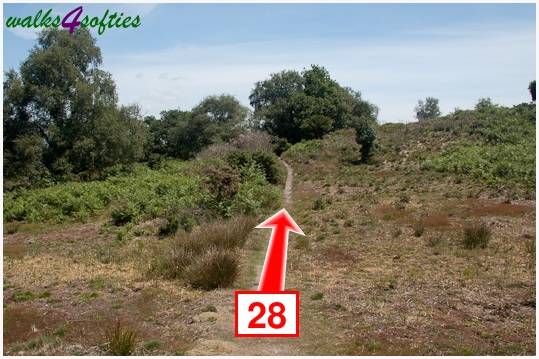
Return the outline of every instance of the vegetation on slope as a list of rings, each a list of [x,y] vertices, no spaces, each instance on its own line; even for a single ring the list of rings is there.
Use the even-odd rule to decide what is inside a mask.
[[[240,167],[233,168],[221,159],[184,162],[176,161],[166,161],[161,169],[153,170],[144,165],[137,165],[131,173],[109,177],[105,180],[88,182],[70,182],[39,189],[24,189],[9,192],[4,195],[4,220],[35,222],[46,221],[61,222],[70,219],[86,219],[110,207],[113,218],[119,224],[162,216],[172,209],[187,209],[195,213],[204,213],[208,216],[229,216],[235,213],[258,214],[260,211],[278,207],[280,200],[279,190],[268,182],[261,168],[253,163]]]
[[[437,171],[468,175],[481,180],[487,185],[494,187],[500,187],[517,185],[532,191],[535,186],[535,105],[529,104],[524,104],[510,108],[496,106],[487,101],[480,101],[475,110],[459,111],[433,121],[429,126],[431,130],[450,132],[456,141],[439,154],[434,154],[424,161],[422,165],[424,169],[432,169]]]

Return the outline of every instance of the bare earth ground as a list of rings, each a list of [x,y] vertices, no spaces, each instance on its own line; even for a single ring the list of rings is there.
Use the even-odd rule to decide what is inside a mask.
[[[4,234],[4,354],[105,354],[105,330],[119,319],[138,333],[136,354],[243,355],[327,354],[344,355],[375,354],[415,355],[428,354],[535,354],[535,245],[535,201],[511,201],[493,196],[476,184],[446,176],[438,177],[420,172],[409,173],[397,166],[343,166],[333,158],[285,159],[295,170],[293,191],[285,191],[289,211],[307,235],[305,239],[292,235],[288,259],[287,288],[301,290],[301,334],[299,339],[237,339],[233,337],[233,288],[204,292],[185,288],[172,281],[148,279],[144,274],[147,249],[156,238],[154,222],[139,224],[136,238],[117,246],[114,234],[99,220],[93,223],[54,227],[21,225],[18,233]],[[255,289],[270,231],[257,230],[252,232],[242,258],[242,273],[236,289]],[[459,244],[464,223],[484,221],[494,233],[486,249],[466,250]],[[419,235],[418,222],[423,224],[424,232]]]

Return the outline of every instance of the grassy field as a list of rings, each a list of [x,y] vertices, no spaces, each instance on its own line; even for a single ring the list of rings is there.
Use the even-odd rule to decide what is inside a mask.
[[[292,204],[287,208],[307,237],[291,236],[288,257],[287,288],[301,290],[301,338],[292,340],[233,339],[233,289],[255,288],[269,233],[265,231],[248,232],[256,223],[281,205],[282,176],[271,185],[263,171],[242,166],[235,175],[223,170],[225,165],[206,160],[167,163],[162,169],[137,168],[134,176],[117,176],[101,182],[67,184],[5,195],[4,208],[4,354],[91,354],[124,353],[127,347],[135,354],[265,354],[402,355],[535,354],[535,183],[535,127],[516,118],[502,138],[492,137],[500,125],[487,114],[461,113],[459,118],[443,118],[427,124],[384,125],[379,128],[377,149],[369,164],[358,164],[359,154],[352,131],[340,131],[319,139],[296,144],[281,156],[294,169]],[[238,263],[238,271],[228,288],[208,289],[196,283],[211,283],[211,278],[198,278],[190,273],[204,272],[195,266],[213,259],[209,244],[224,238],[231,240],[217,245]],[[174,224],[167,215],[173,206],[178,211],[179,229],[176,235],[166,236],[168,226]],[[212,178],[230,178],[238,185],[233,189],[212,187]],[[193,261],[186,263],[184,249],[196,254]]]
[[[526,180],[511,188],[488,186],[474,176],[421,169],[421,163],[452,148],[451,140],[430,132],[432,137],[418,136],[423,131],[419,125],[382,126],[381,149],[370,166],[348,165],[354,144],[352,134],[343,132],[311,144],[302,144],[290,150],[285,157],[296,171],[293,212],[308,237],[297,242],[290,255],[289,286],[300,289],[307,299],[302,311],[303,318],[316,317],[319,325],[311,325],[303,340],[311,341],[302,352],[309,354],[447,355],[488,354],[535,354],[535,200],[525,199],[534,195]],[[407,146],[396,151],[395,147],[403,138]],[[481,242],[487,240],[488,244],[483,249]]]

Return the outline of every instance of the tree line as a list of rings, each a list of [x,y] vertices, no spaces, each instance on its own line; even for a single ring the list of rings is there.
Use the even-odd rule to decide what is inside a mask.
[[[249,97],[253,111],[245,107],[235,97],[226,94],[206,97],[191,110],[164,110],[157,116],[143,116],[137,105],[119,106],[115,84],[110,73],[101,69],[102,57],[95,40],[86,29],[79,29],[73,35],[64,30],[51,29],[41,33],[36,44],[18,70],[8,70],[4,78],[4,188],[43,186],[55,181],[99,179],[129,168],[130,164],[141,161],[156,162],[163,158],[189,159],[211,144],[227,142],[248,131],[261,130],[272,135],[277,155],[289,145],[303,140],[319,138],[332,131],[345,128],[354,128],[360,149],[362,162],[368,161],[376,138],[377,107],[362,98],[360,93],[335,81],[324,67],[314,65],[300,72],[287,70],[272,74],[268,79],[256,83]],[[415,108],[416,118],[421,122],[441,116],[437,98],[427,97],[424,102],[420,100]],[[528,89],[535,103],[535,81],[531,81]],[[487,106],[490,99],[481,99],[477,106]]]
[[[273,136],[276,152],[283,151],[288,145],[307,139],[319,138],[333,130],[344,128],[354,128],[361,147],[361,158],[367,160],[375,139],[377,107],[361,98],[360,93],[337,83],[323,67],[314,65],[303,71],[284,71],[270,75],[268,79],[256,83],[249,98],[253,111],[241,105],[237,99],[229,95],[208,96],[188,112],[178,109],[162,111],[159,116],[143,116],[138,105],[123,106],[119,104],[116,87],[111,74],[101,69],[102,57],[100,49],[87,29],[80,29],[72,34],[64,30],[51,29],[42,32],[18,71],[8,70],[4,77],[4,188],[9,190],[17,187],[44,186],[58,181],[99,179],[126,169],[131,164],[142,161],[153,161],[163,158],[189,159],[211,144],[229,141],[245,131],[264,130]]]

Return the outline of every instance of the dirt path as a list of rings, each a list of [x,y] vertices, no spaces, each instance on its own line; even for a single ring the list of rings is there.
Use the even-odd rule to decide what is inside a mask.
[[[291,166],[283,160],[282,162],[286,168],[287,172],[287,175],[284,190],[283,196],[284,198],[284,204],[285,206],[289,206],[291,204],[292,200],[292,194],[293,174],[293,170]]]
[[[209,335],[198,341],[195,347],[187,352],[188,355],[264,355],[268,356],[279,355],[298,355],[297,339],[275,338],[234,338],[234,300],[231,290],[218,290],[211,293],[210,301],[216,303],[217,313],[216,318],[209,322],[200,324],[208,327]],[[244,269],[246,273],[239,286],[245,289],[256,289],[262,267],[267,239],[265,231],[253,232],[246,246],[248,253],[245,259]],[[284,206],[290,206],[292,199],[293,169],[290,165],[282,161],[287,171],[287,175],[283,195]]]

